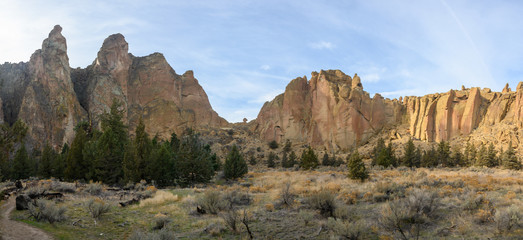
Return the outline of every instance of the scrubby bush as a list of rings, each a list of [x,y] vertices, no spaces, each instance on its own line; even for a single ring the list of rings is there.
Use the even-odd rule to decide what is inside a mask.
[[[170,218],[164,215],[162,215],[155,218],[154,223],[153,230],[158,230],[163,229],[166,225],[172,221]]]
[[[337,220],[330,218],[328,220],[328,226],[333,232],[335,239],[345,239],[352,240],[367,239],[370,237],[368,233],[370,232],[363,220],[355,221],[344,221],[339,219]]]
[[[325,216],[326,217],[332,217],[334,216],[337,205],[336,200],[336,195],[330,191],[323,189],[318,192],[313,193],[308,197],[307,202],[310,208],[312,208],[320,211],[321,215]]]
[[[56,222],[62,221],[66,219],[65,213],[67,208],[63,207],[60,207],[50,201],[39,199],[33,204],[28,204],[28,208],[30,215],[38,221],[47,221],[52,224]]]
[[[111,205],[107,204],[100,199],[91,199],[86,202],[86,207],[91,216],[95,219],[99,219],[102,215],[110,211],[110,206]]]
[[[74,183],[68,183],[56,181],[53,181],[51,184],[51,189],[52,189],[59,192],[66,193],[72,193],[76,192],[76,188]]]
[[[35,187],[31,187],[25,190],[24,193],[28,195],[31,198],[36,198],[38,196],[45,194],[47,192],[47,188],[40,186],[33,186]]]
[[[198,199],[198,205],[207,213],[213,214],[217,214],[220,210],[225,209],[227,205],[225,201],[223,199],[219,191],[212,189],[207,189],[201,198]]]
[[[281,202],[283,205],[290,206],[292,205],[296,196],[293,191],[291,182],[289,181],[288,181],[284,183],[280,191],[280,196]]]
[[[350,156],[348,159],[348,168],[349,172],[348,176],[352,179],[358,179],[362,181],[362,182],[369,177],[368,171],[366,169],[365,165],[362,160],[362,159],[357,150],[355,150]]]
[[[84,190],[85,192],[89,193],[89,194],[94,196],[98,196],[102,193],[103,189],[103,187],[101,183],[97,182],[89,182],[91,183],[87,184]]]
[[[267,163],[267,167],[271,168],[275,168],[276,166],[276,162],[274,161],[278,158],[276,154],[272,152],[270,152],[268,156]]]
[[[236,206],[244,206],[249,205],[252,201],[252,197],[247,193],[236,189],[233,190],[225,192],[222,198],[226,205],[229,209],[232,209]]]
[[[237,210],[231,209],[230,209],[224,213],[220,214],[220,218],[221,217],[232,232],[237,233],[238,231],[238,230],[237,226],[240,220]]]
[[[302,221],[303,221],[305,226],[307,226],[312,220],[313,222],[314,217],[314,213],[310,211],[301,209],[298,213],[298,218]]]
[[[510,207],[502,209],[500,209],[495,213],[494,218],[499,233],[503,233],[510,232],[511,230],[523,227],[522,216],[523,218],[521,211],[523,209],[519,209],[515,206],[510,206]]]
[[[438,200],[436,194],[427,190],[415,189],[409,193],[405,199],[402,199],[388,202],[382,210],[381,217],[379,220],[379,224],[386,230],[394,234],[398,235],[403,239],[407,239],[411,238],[418,239],[423,228],[431,223],[432,220],[436,217],[435,213],[438,206]]]
[[[301,161],[300,166],[305,170],[311,170],[316,168],[319,164],[318,159],[314,151],[311,147],[308,147],[308,148],[304,150],[301,157]]]

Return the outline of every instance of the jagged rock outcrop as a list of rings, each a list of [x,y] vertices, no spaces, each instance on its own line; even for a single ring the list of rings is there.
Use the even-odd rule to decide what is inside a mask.
[[[356,75],[352,78],[338,70],[313,72],[310,82],[306,77],[293,79],[286,88],[285,92],[263,106],[255,122],[254,131],[258,133],[262,139],[269,141],[274,140],[281,141],[285,139],[296,141],[307,142],[316,147],[325,147],[329,149],[348,149],[356,144],[364,143],[370,137],[387,125],[392,125],[401,123],[404,107],[396,100],[385,99],[377,93],[372,99],[368,93],[363,91],[360,78]]]
[[[215,127],[226,125],[228,123],[212,109],[205,92],[193,75],[192,71],[188,71],[181,76],[177,74],[167,62],[162,54],[156,53],[143,57],[136,57],[128,53],[128,44],[122,34],[115,34],[108,37],[104,42],[94,62],[84,70],[80,69],[73,71],[75,87],[82,105],[86,108],[93,123],[97,124],[99,114],[109,110],[114,98],[122,103],[125,110],[125,118],[132,132],[141,117],[146,125],[146,129],[152,136],[157,134],[161,137],[168,137],[173,131],[179,134],[187,127],[195,128],[204,126]]]
[[[84,69],[70,69],[66,40],[61,33],[62,28],[57,25],[43,42],[42,49],[35,51],[28,63],[7,63],[0,65],[0,122],[7,121],[10,125],[19,118],[28,125],[28,145],[40,148],[46,142],[57,148],[67,142],[71,142],[74,136],[74,128],[80,121],[88,120],[96,125],[100,114],[110,109],[115,98],[121,102],[125,111],[125,120],[132,132],[140,117],[144,119],[147,131],[152,135],[167,137],[173,132],[180,133],[187,127],[197,128],[206,126],[217,127],[229,124],[213,110],[204,91],[190,70],[181,76],[175,73],[161,53],[155,53],[145,57],[135,57],[128,52],[128,44],[121,34],[110,35],[104,42],[93,64]]]
[[[61,34],[62,28],[57,25],[50,33],[48,38],[43,41],[42,49],[36,51],[31,57],[28,67],[29,82],[23,94],[18,117],[29,126],[28,134],[33,143],[37,145],[47,142],[55,147],[60,146],[67,142],[71,142],[74,136],[74,128],[79,121],[86,119],[86,113],[80,105],[74,91],[70,76],[69,60],[67,54],[67,47],[65,38]]]

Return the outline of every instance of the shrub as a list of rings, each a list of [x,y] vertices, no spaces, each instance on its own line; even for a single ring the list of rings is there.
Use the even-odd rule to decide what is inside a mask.
[[[522,219],[522,215],[521,211],[514,206],[510,206],[510,207],[498,210],[495,214],[494,216],[494,220],[496,223],[497,228],[500,234],[501,233],[509,232],[513,229],[521,228],[523,224]]]
[[[85,192],[89,193],[89,194],[94,196],[98,196],[102,193],[103,189],[103,187],[101,183],[97,182],[92,182],[92,181],[88,184],[87,184],[84,190]]]
[[[326,217],[333,217],[337,206],[336,199],[335,201],[336,195],[330,191],[323,189],[318,192],[313,193],[308,197],[307,202],[310,208],[312,208],[320,211],[321,215],[325,216]]]
[[[223,199],[219,191],[213,189],[209,189],[207,190],[206,190],[202,197],[198,199],[198,205],[207,213],[213,214],[217,214],[220,210],[225,209],[226,205],[227,205]]]
[[[94,219],[98,219],[104,214],[110,211],[110,205],[107,204],[100,199],[91,199],[86,202],[86,204],[87,210]]]
[[[305,226],[306,226],[312,221],[314,217],[314,213],[309,211],[304,210],[300,210],[298,213],[298,218],[303,221]]]
[[[275,140],[271,140],[273,141],[270,141],[268,145],[270,149],[276,149],[280,146],[278,144]]]
[[[277,159],[277,155],[275,153],[271,152],[270,152],[268,156],[267,165],[267,167],[271,168],[275,168],[276,166],[275,160]]]
[[[327,223],[329,228],[333,231],[334,234],[337,239],[346,239],[351,240],[366,239],[370,237],[365,235],[370,231],[362,220],[352,222],[332,219],[334,218],[329,218]]]
[[[239,215],[237,211],[233,209],[229,209],[229,210],[222,214],[220,214],[220,216],[224,221],[228,227],[229,227],[232,232],[236,233],[238,232],[237,225],[239,221],[240,220],[238,215]]]
[[[155,223],[153,227],[153,230],[159,230],[163,229],[166,225],[172,221],[170,218],[164,215],[160,215],[160,216],[155,217],[154,223],[155,221]]]
[[[242,206],[249,205],[252,201],[252,200],[251,196],[247,193],[236,189],[231,191],[227,191],[223,196],[223,200],[226,204],[229,209],[233,209],[235,205],[236,206]]]
[[[66,183],[57,181],[53,181],[51,184],[51,189],[52,189],[59,192],[66,193],[72,193],[76,192],[76,188],[74,183]]]
[[[293,192],[291,183],[292,182],[288,181],[284,183],[280,192],[280,197],[283,205],[290,206],[292,205],[296,196]]]
[[[39,199],[33,204],[28,204],[28,208],[30,215],[38,221],[47,221],[52,224],[55,222],[59,222],[66,219],[65,213],[67,208],[63,207],[60,207],[53,203],[49,201],[41,199]]]
[[[435,193],[430,192],[426,190],[413,189],[405,199],[390,202],[384,206],[379,223],[384,229],[394,234],[399,234],[401,239],[406,239],[413,238],[418,239],[421,231],[425,226],[431,223],[431,220],[435,218],[435,214],[438,204],[438,200]]]
[[[227,156],[224,167],[224,174],[226,179],[232,179],[239,178],[246,174],[248,171],[248,167],[242,155],[239,151],[236,145],[233,145],[232,149],[231,150]]]
[[[33,186],[35,187],[31,187],[25,190],[24,193],[28,195],[29,197],[33,199],[36,198],[36,197],[46,193],[47,191],[47,189],[43,187],[39,186]]]

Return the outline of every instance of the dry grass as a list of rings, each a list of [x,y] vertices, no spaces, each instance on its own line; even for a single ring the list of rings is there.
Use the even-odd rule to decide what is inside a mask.
[[[169,202],[175,202],[179,200],[179,199],[178,195],[174,195],[173,193],[166,191],[159,190],[155,193],[154,197],[147,199],[141,201],[139,205],[141,207],[159,205]]]

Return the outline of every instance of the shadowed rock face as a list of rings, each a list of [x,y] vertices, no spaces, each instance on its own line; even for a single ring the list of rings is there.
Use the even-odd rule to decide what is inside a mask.
[[[62,28],[57,25],[50,33],[48,38],[43,41],[42,48],[33,54],[29,62],[16,64],[8,63],[0,65],[0,122],[6,121],[11,124],[19,118],[28,124],[29,144],[38,147],[47,142],[57,147],[71,141],[74,136],[74,128],[81,120],[88,120],[96,125],[100,114],[110,109],[115,98],[121,102],[125,111],[125,120],[129,127],[132,132],[139,119],[143,117],[148,133],[167,138],[173,131],[179,134],[187,127],[197,128],[202,126],[217,127],[229,124],[213,110],[203,89],[190,71],[182,75],[176,74],[161,53],[155,53],[145,57],[135,57],[128,53],[128,44],[120,33],[112,35],[105,40],[93,64],[84,69],[70,69],[66,40],[61,34]]]
[[[306,77],[294,79],[286,88],[284,93],[276,97],[273,101],[265,103],[261,110],[255,123],[254,129],[265,141],[289,139],[295,141],[305,141],[316,147],[322,146],[331,149],[348,149],[356,144],[364,143],[374,134],[387,125],[400,124],[404,108],[398,101],[385,99],[378,94],[371,98],[368,93],[363,91],[359,76],[351,77],[338,70],[322,71],[318,73],[313,71],[311,80],[307,81]]]
[[[67,47],[65,38],[61,34],[62,27],[56,25],[47,38],[43,42],[42,49],[38,50],[32,55],[27,69],[29,80],[27,87],[23,92],[18,118],[25,122],[29,127],[28,134],[35,145],[44,144],[46,141],[54,146],[60,146],[67,142],[71,142],[74,135],[73,129],[79,121],[86,119],[87,115],[79,103],[74,91],[70,76],[69,60],[67,54]]]

